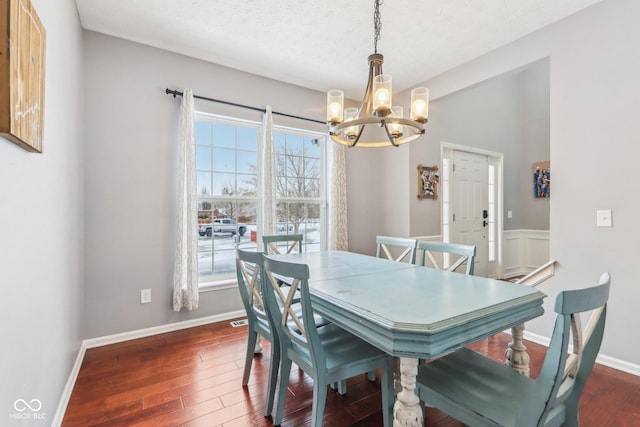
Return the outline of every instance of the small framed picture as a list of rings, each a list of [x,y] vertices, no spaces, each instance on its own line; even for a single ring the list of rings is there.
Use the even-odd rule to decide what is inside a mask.
[[[418,170],[418,193],[417,197],[421,200],[426,198],[436,200],[438,197],[438,192],[437,188],[439,181],[439,174],[437,165],[431,166],[424,166],[420,164],[417,168]]]
[[[550,170],[550,161],[543,162],[539,162],[533,163],[533,193],[535,198],[549,198],[550,196],[551,173]]]

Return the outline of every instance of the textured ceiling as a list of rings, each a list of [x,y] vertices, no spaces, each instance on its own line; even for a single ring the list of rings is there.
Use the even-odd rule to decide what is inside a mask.
[[[373,51],[373,0],[227,0],[76,0],[82,25],[86,29],[164,49],[256,74],[321,91],[340,87],[349,98],[360,99],[366,86],[367,58]],[[385,57],[384,72],[393,76],[394,93],[406,89],[600,1],[596,0],[388,0],[381,6],[382,28],[378,49]]]

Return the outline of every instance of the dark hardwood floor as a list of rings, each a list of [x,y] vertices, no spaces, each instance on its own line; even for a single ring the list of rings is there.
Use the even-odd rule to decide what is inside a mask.
[[[263,404],[268,371],[269,343],[263,340],[264,354],[255,358],[248,388],[241,387],[247,326],[232,328],[227,321],[213,324],[92,349],[87,351],[64,418],[63,426],[221,426],[225,427],[272,426],[272,419],[263,417]],[[640,378],[597,364],[587,384],[581,400],[581,426],[640,426]],[[379,380],[371,384],[364,375],[348,380],[348,393],[343,397],[329,390],[323,426],[382,426]],[[282,426],[297,427],[309,425],[312,394],[312,380],[295,368],[292,373]],[[473,349],[503,361],[505,347],[510,340],[510,335],[500,334],[473,345]],[[427,408],[425,426],[463,426],[459,422],[432,408]],[[546,347],[527,342],[532,362],[532,375],[538,372]]]

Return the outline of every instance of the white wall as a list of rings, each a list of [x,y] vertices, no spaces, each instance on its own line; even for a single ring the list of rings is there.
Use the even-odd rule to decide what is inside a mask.
[[[0,137],[0,284],[3,302],[0,318],[3,345],[0,354],[0,425],[49,425],[55,414],[58,402],[80,345],[82,320],[83,234],[82,105],[81,89],[83,77],[81,64],[82,36],[74,0],[57,1],[31,0],[46,30],[46,73],[43,154],[30,153]],[[39,399],[43,405],[38,414],[44,421],[9,419],[14,412],[14,401]],[[26,410],[24,414],[35,415]]]
[[[636,313],[640,294],[635,267],[640,216],[640,192],[633,180],[640,149],[638,142],[640,123],[637,118],[640,81],[637,77],[640,61],[638,53],[640,2],[633,0],[608,0],[442,75],[426,83],[435,98],[445,95],[545,57],[550,57],[550,117],[551,161],[553,169],[553,195],[550,201],[550,253],[559,263],[555,276],[539,288],[549,295],[545,305],[546,315],[527,324],[529,330],[544,336],[550,336],[553,318],[553,302],[558,291],[595,284],[603,271],[611,271],[612,285],[606,331],[601,353],[640,365],[640,342],[628,338],[636,335],[640,321]],[[613,228],[596,228],[596,209],[613,209]]]

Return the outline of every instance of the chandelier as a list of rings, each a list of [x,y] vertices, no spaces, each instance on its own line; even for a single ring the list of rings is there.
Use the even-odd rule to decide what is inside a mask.
[[[383,55],[377,52],[377,43],[380,38],[381,22],[380,5],[382,0],[375,0],[374,25],[374,53],[368,57],[369,69],[369,74],[367,86],[360,108],[344,108],[344,93],[340,90],[330,90],[327,94],[327,120],[329,127],[329,133],[333,141],[348,146],[372,147],[397,146],[415,140],[426,131],[423,126],[428,120],[429,89],[422,87],[413,89],[411,93],[411,99],[410,120],[403,117],[403,106],[392,106],[392,76],[382,73]],[[365,132],[366,126],[383,128],[384,132]]]

